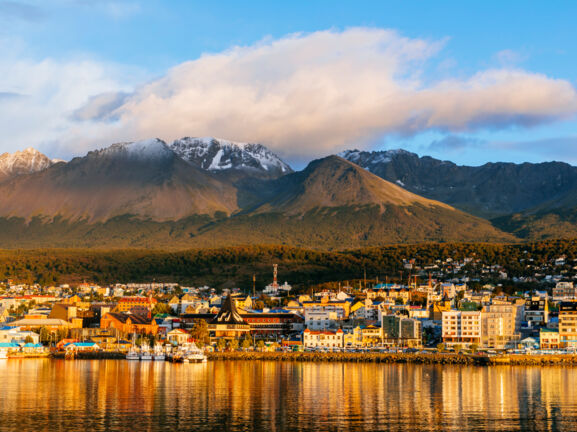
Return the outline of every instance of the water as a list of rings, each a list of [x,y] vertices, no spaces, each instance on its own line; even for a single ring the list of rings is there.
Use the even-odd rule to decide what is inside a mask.
[[[220,361],[197,364],[146,363],[119,361],[11,360],[0,361],[0,430],[35,431],[103,431],[113,430],[152,431],[157,430],[246,431],[329,430],[478,431],[533,430],[538,431],[577,430],[577,368],[549,367],[472,367],[429,365]]]

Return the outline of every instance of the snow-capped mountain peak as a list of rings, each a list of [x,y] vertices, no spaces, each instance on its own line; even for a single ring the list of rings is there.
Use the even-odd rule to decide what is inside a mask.
[[[211,137],[186,137],[175,141],[170,145],[171,149],[183,159],[204,169],[210,171],[243,170],[259,171],[268,176],[275,177],[290,173],[292,169],[270,150],[260,144],[237,142]]]
[[[169,148],[165,142],[157,138],[150,139],[132,142],[115,143],[106,148],[100,150],[94,153],[102,156],[123,157],[129,159],[143,160],[166,159],[174,157],[174,152]]]
[[[33,148],[26,148],[25,150],[12,153],[4,153],[0,155],[0,181],[19,175],[28,174],[41,171],[51,166],[54,162],[42,153]]]

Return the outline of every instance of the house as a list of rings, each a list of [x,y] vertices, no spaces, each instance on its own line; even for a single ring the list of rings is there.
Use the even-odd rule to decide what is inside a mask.
[[[543,326],[547,325],[549,317],[548,303],[546,298],[535,296],[527,299],[525,303],[524,316],[525,321],[529,324],[530,327],[539,326]]]
[[[43,354],[47,351],[46,350],[44,346],[38,343],[26,343],[21,347],[21,351],[28,354]]]
[[[558,331],[553,329],[541,328],[540,331],[540,349],[545,350],[555,349],[559,349],[561,344],[560,343],[560,336]]]
[[[13,352],[17,352],[20,350],[20,346],[18,344],[11,342],[0,342],[0,354],[4,354],[7,356],[8,354]],[[5,356],[1,355],[0,356],[0,358]]]
[[[102,317],[100,324],[100,328],[104,329],[113,328],[119,331],[121,334],[126,335],[133,333],[146,334],[151,334],[156,335],[158,331],[158,325],[156,320],[139,315],[134,315],[125,313],[109,312]]]
[[[38,330],[44,327],[49,331],[54,332],[60,329],[67,329],[70,327],[70,323],[61,319],[51,318],[23,318],[23,319],[11,322],[10,325],[12,327],[19,327],[23,330]]]
[[[187,343],[191,337],[191,335],[182,329],[178,328],[168,331],[166,340],[174,345],[181,345]]]
[[[94,342],[73,342],[66,344],[64,347],[66,351],[85,352],[99,351],[100,350],[100,346]]]

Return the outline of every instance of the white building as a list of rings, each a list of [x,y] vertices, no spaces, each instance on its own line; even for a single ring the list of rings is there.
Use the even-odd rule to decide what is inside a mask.
[[[480,345],[481,341],[482,328],[481,321],[481,311],[447,311],[442,313],[442,334],[443,342],[450,346],[455,344],[466,345],[475,344]]]
[[[342,309],[340,314],[334,308],[316,307],[311,308],[306,308],[304,314],[306,328],[313,330],[327,330],[331,328],[335,328],[338,326],[339,314],[342,319]]]
[[[314,331],[307,329],[303,333],[303,346],[306,348],[340,348],[344,347],[344,332],[340,329],[336,331]]]

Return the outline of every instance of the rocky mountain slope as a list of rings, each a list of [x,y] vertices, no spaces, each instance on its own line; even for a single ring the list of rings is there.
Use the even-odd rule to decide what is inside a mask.
[[[120,143],[101,150],[91,152],[66,164],[56,164],[42,171],[27,175],[22,175],[0,184],[0,216],[7,218],[16,217],[28,220],[36,215],[49,220],[56,217],[70,221],[102,222],[117,216],[129,215],[157,221],[175,220],[194,215],[213,215],[217,212],[231,213],[237,210],[236,189],[229,184],[217,179],[208,172],[187,163],[180,158],[161,140],[155,139],[131,143]]]
[[[438,160],[427,156],[423,157],[401,150],[370,152],[353,150],[344,152],[340,155],[384,179],[396,183],[417,194],[449,204],[467,212],[483,217],[492,218],[527,211],[537,207],[547,207],[549,203],[565,199],[565,197],[574,195],[577,190],[577,168],[562,162],[551,162],[535,164],[491,163],[476,167],[457,165],[451,162]]]

